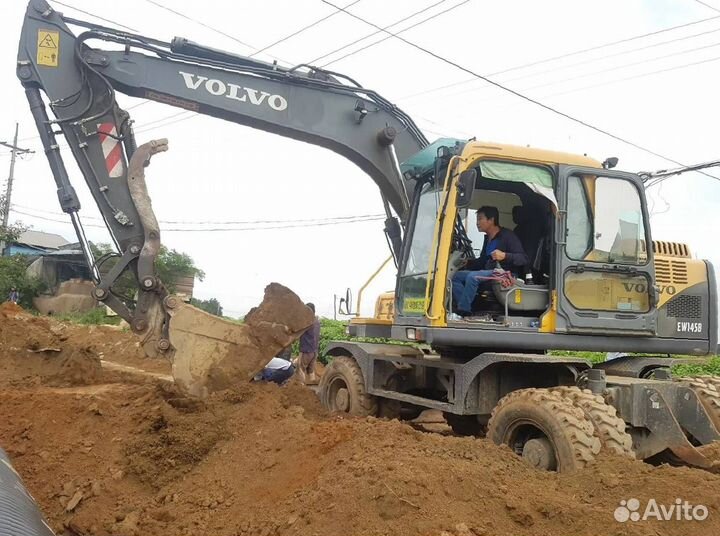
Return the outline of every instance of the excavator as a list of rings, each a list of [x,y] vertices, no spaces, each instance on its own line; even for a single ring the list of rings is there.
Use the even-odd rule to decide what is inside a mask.
[[[694,258],[685,244],[653,240],[643,183],[639,175],[614,169],[618,159],[596,160],[587,156],[467,139],[444,138],[431,143],[408,115],[385,98],[345,75],[308,65],[287,68],[176,38],[168,42],[71,18],[53,9],[45,0],[30,0],[23,26],[16,69],[38,129],[56,185],[61,208],[71,219],[96,282],[93,297],[126,319],[150,355],[166,355],[201,379],[200,346],[220,353],[239,327],[181,304],[165,288],[154,270],[161,230],[153,213],[144,174],[152,156],[168,148],[167,140],[154,140],[137,146],[129,113],[117,104],[116,91],[328,148],[355,163],[377,184],[386,214],[384,232],[397,272],[395,291],[379,296],[373,318],[353,317],[348,324],[349,340],[332,342],[326,352],[331,359],[319,386],[319,398],[330,411],[354,415],[405,418],[426,408],[441,410],[455,433],[486,437],[509,448],[538,469],[564,471],[584,468],[604,449],[625,456],[710,468],[717,466],[708,446],[720,439],[720,378],[705,377],[684,381],[672,377],[670,354],[714,355],[718,342],[717,287],[712,263]],[[501,270],[481,284],[469,315],[458,316],[452,281],[465,262],[480,255],[483,237],[474,227],[476,211],[489,206],[497,209],[496,223],[516,231],[529,260],[516,274]],[[70,181],[56,138],[63,135],[115,242],[118,261],[108,273],[101,274],[82,230],[79,199]],[[139,293],[134,306],[117,297],[112,286],[126,270],[135,276]],[[642,353],[593,364],[572,351]],[[254,362],[246,367],[253,372],[264,365]],[[242,352],[232,357],[242,364]]]

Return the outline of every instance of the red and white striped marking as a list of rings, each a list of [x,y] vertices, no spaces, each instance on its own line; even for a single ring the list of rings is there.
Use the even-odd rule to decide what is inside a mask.
[[[117,137],[117,129],[113,123],[102,123],[98,125],[98,133],[105,159],[106,167],[110,177],[116,178],[122,176],[124,171],[123,160],[123,154],[121,145],[119,140],[111,136]]]

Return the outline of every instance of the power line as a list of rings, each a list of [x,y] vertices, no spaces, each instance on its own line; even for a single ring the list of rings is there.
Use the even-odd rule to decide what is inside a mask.
[[[311,28],[327,20],[341,12],[340,10],[335,10],[334,12],[313,22],[270,44],[258,50],[250,55],[249,57],[253,57],[258,54],[263,52],[302,33]],[[354,0],[354,1],[344,7],[348,8],[358,3],[363,0]]]
[[[420,51],[469,74],[515,96],[571,121],[647,153],[680,166],[684,166],[684,164],[663,155],[587,122],[523,94],[475,72],[474,71],[417,44],[386,30],[383,30],[397,39]],[[322,0],[323,2],[340,9],[348,15],[376,28],[381,29],[379,26],[367,20],[333,4],[328,0]]]
[[[349,47],[365,40],[379,33],[383,33],[380,31],[375,31],[344,45],[307,62],[308,64],[313,65],[323,59]],[[439,0],[439,1],[394,22],[384,27],[387,28],[391,28],[417,15],[435,7],[447,1],[448,0]],[[346,9],[351,6],[346,6],[345,9]],[[336,11],[335,13],[340,13],[340,11]]]
[[[183,18],[230,39],[254,51],[258,50],[257,48],[235,37],[234,36],[196,19],[176,10],[166,6],[154,0],[144,0],[147,2]],[[275,56],[269,54],[267,55],[280,62],[288,65],[292,65],[291,63],[283,60]]]
[[[144,0],[147,2],[187,20],[191,21],[228,38],[244,46],[253,50],[257,49],[249,44],[225,32],[191,17],[153,0]]]
[[[714,29],[694,34],[647,45],[640,47],[619,52],[570,64],[563,65],[555,68],[532,73],[506,80],[508,82],[541,75],[585,65],[589,63],[600,61],[605,61],[612,58],[634,53],[664,45],[687,40],[702,36],[720,32],[720,28],[714,28]],[[493,76],[492,74],[487,76]]]
[[[719,13],[720,13],[720,8],[717,8],[701,0],[696,0],[694,1],[710,9]]]
[[[242,221],[212,220],[203,221],[189,220],[160,220],[159,223],[166,224],[201,225],[242,225],[275,224],[307,223],[320,222],[329,222],[349,220],[369,218],[375,219],[385,217],[385,214],[371,214],[344,216],[335,216],[323,218],[296,219],[282,220],[246,220]],[[48,210],[33,208],[13,203],[12,210],[20,209],[43,213],[58,216],[65,216],[65,214]],[[103,221],[99,217],[85,216],[85,219]]]
[[[211,228],[207,227],[193,228],[169,228],[161,229],[161,233],[170,232],[227,232],[232,231],[236,232],[287,229],[314,227],[320,227],[332,225],[340,225],[356,223],[383,221],[386,216],[382,215],[378,217],[359,219],[350,219],[339,221],[331,221],[311,223],[289,224],[255,227],[223,227]],[[13,212],[29,217],[47,221],[69,225],[73,225],[69,221],[30,214],[13,208]],[[93,228],[108,229],[105,225],[88,223],[84,226]]]
[[[605,86],[637,79],[657,74],[660,74],[673,71],[713,62],[720,60],[720,56],[698,61],[648,72],[617,79],[607,81],[578,88],[552,93],[543,97],[544,98],[549,98],[587,90]]]
[[[710,34],[720,32],[720,27],[712,30],[661,42],[604,56],[583,61],[537,72],[523,75],[502,81],[506,83],[529,78],[546,75],[550,73],[579,66],[583,66],[594,62],[605,61],[611,58],[625,55],[676,42],[682,41],[696,37]],[[720,43],[677,52],[676,52],[650,59],[614,67],[607,69],[593,72],[570,78],[558,79],[552,82],[526,88],[525,90],[557,84],[580,78],[602,73],[631,66],[643,64],[650,61],[654,61],[682,54],[720,45]],[[474,92],[487,87],[483,86],[448,94],[448,96],[452,96]],[[425,93],[420,91],[412,96],[419,96]],[[493,72],[486,76],[494,76]]]
[[[606,43],[599,45],[570,52],[515,66],[488,74],[487,76],[498,76],[506,73],[531,67],[586,53],[645,38],[703,23],[709,21],[719,19],[719,15],[675,26]],[[453,87],[466,84],[477,80],[473,78],[440,86],[402,97],[402,99],[414,98],[415,97]]]
[[[432,20],[469,2],[471,0],[465,0],[444,10],[397,32],[398,35]],[[322,67],[326,67],[332,64],[340,61],[379,44],[391,38],[393,36],[388,36],[373,43],[367,45],[342,56],[324,64]],[[379,31],[374,33],[380,33]]]
[[[138,33],[138,30],[113,20],[109,19],[103,17],[89,12],[68,4],[61,2],[57,0],[49,0],[53,2],[60,5],[74,10],[84,14],[98,19],[127,29],[134,32]]]
[[[653,172],[640,172],[637,174],[641,177],[647,188],[651,187],[662,182],[668,178],[688,172],[698,171],[712,167],[720,166],[720,160],[716,160],[714,161],[708,162],[666,170],[660,170]]]
[[[557,79],[537,85],[526,87],[521,90],[528,91],[541,88],[565,83],[614,71],[645,64],[651,62],[665,59],[720,46],[720,42],[681,51],[677,51],[669,54],[626,64],[618,65],[608,68],[567,78]],[[655,72],[663,72],[694,65],[698,62],[671,67]],[[474,88],[447,95],[454,96],[476,91],[480,88]],[[620,80],[633,79],[647,75],[652,73],[644,73]],[[605,85],[615,83],[613,79],[600,84]],[[491,99],[483,99],[482,101]]]

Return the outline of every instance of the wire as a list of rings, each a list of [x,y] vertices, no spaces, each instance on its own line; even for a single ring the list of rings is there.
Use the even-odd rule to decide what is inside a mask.
[[[512,82],[523,79],[546,75],[550,73],[575,67],[584,66],[590,63],[601,61],[605,61],[611,58],[633,53],[663,45],[713,33],[720,32],[720,27],[712,30],[692,35],[661,42],[630,50],[620,52],[602,57],[594,58],[579,62],[537,72],[523,75],[502,81],[505,83]],[[644,64],[653,61],[717,46],[720,45],[720,43],[718,43],[671,53],[664,56],[660,56],[636,62],[613,67],[606,69],[568,78],[556,79],[551,82],[525,88],[524,91],[541,87],[550,86],[581,78],[595,75],[631,66]],[[488,86],[482,86],[448,94],[446,96],[454,96],[478,91]],[[422,95],[424,93],[418,93],[414,96]],[[494,74],[490,74],[486,76],[494,76]]]
[[[154,0],[144,0],[147,2],[183,18],[230,39],[254,51],[258,50],[257,48],[225,32],[173,9],[166,6]],[[292,65],[291,63],[269,54],[267,55],[280,62],[288,65]]]
[[[251,58],[273,47],[294,37],[319,24],[340,13],[340,10],[335,10],[334,12],[313,22],[274,42],[264,47],[249,55]],[[355,0],[344,7],[348,8],[358,3],[363,0]]]
[[[52,2],[60,5],[74,10],[84,14],[115,25],[125,28],[134,32],[138,33],[138,30],[110,19],[105,18],[101,16],[83,10],[71,5],[61,2],[57,0],[49,0]]]
[[[350,219],[339,221],[326,221],[311,223],[309,222],[305,223],[281,224],[270,226],[237,228],[239,227],[197,228],[170,228],[162,229],[161,232],[216,232],[239,231],[254,231],[316,227],[335,225],[381,221],[385,219],[384,214],[377,217],[360,219]],[[42,220],[65,224],[72,225],[70,221],[30,214],[13,208],[12,212],[25,216]],[[85,224],[87,227],[107,229],[106,225],[92,224]]]
[[[268,224],[284,224],[297,223],[320,222],[328,222],[348,220],[368,218],[380,218],[386,216],[379,213],[377,214],[372,214],[345,216],[336,216],[324,218],[297,219],[281,220],[256,220],[234,221],[224,221],[212,220],[208,221],[168,220],[160,220],[159,223],[166,224],[173,224],[196,225],[206,224],[213,225],[245,225]],[[18,208],[57,216],[65,216],[65,214],[48,210],[34,208],[12,203],[12,209],[14,210]],[[103,221],[100,217],[85,216],[84,219]]]
[[[720,15],[711,17],[647,33],[634,36],[588,48],[578,50],[524,64],[518,65],[495,72],[491,73],[486,76],[496,76],[523,69],[555,61],[609,47],[672,31],[679,29],[688,27],[712,20],[720,19]],[[402,97],[402,99],[414,98],[426,94],[448,88],[466,84],[475,81],[476,77],[440,86]]]
[[[413,42],[386,30],[382,30],[417,50],[418,50],[439,60],[480,79],[502,90],[564,118],[630,146],[657,157],[680,166],[685,165],[677,161],[615,134],[568,114],[512,89],[473,71],[472,70],[427,49]],[[333,4],[328,0],[321,1],[341,10],[350,16],[376,28],[380,29],[380,27],[348,11]]]
[[[649,76],[691,67],[720,60],[720,56],[706,59],[671,67],[617,79],[572,89],[553,93],[544,96],[543,98],[548,98],[596,88],[646,77]]]
[[[369,38],[382,32],[378,30],[364,36],[320,56],[306,63],[311,65],[333,54]],[[447,1],[448,0],[439,0],[439,1],[394,22],[386,26],[385,29],[395,26],[417,15],[435,7]],[[345,9],[346,9],[351,6],[346,6]],[[336,11],[336,13],[340,13],[340,11]]]
[[[465,0],[461,2],[427,18],[403,29],[395,33],[399,34],[403,33],[432,20],[469,2],[471,0]],[[388,36],[373,43],[367,45],[333,60],[322,65],[323,68],[340,61],[379,44],[391,38],[393,36]],[[379,31],[372,34],[373,35],[381,32]],[[423,10],[416,13],[417,14],[426,10]],[[410,18],[415,15],[415,14],[405,19]]]
[[[720,160],[715,160],[715,161],[680,167],[680,168],[665,170],[660,170],[653,172],[639,172],[638,175],[642,178],[646,185],[646,187],[650,187],[661,182],[667,178],[689,172],[697,171],[712,167],[720,166]]]
[[[200,25],[208,29],[226,37],[250,49],[256,50],[256,48],[249,44],[227,33],[217,29],[209,25],[173,9],[153,0],[145,0],[149,3],[183,18]]]
[[[194,113],[194,114],[176,119],[163,124],[158,124],[154,126],[147,128],[141,127],[135,130],[135,134],[139,134],[165,127],[190,119],[198,117],[201,114]],[[162,120],[168,119],[168,117],[161,119]],[[178,114],[173,115],[169,117],[173,117]]]
[[[694,0],[698,3],[710,9],[719,13],[720,13],[720,8],[717,8],[711,5],[706,3],[701,0]]]
[[[604,69],[567,78],[551,80],[552,81],[523,88],[522,91],[527,91],[557,85],[614,71],[645,64],[652,62],[720,46],[720,42],[689,49],[675,52],[662,56],[654,57],[631,63],[619,65]],[[614,80],[609,80],[601,83],[598,85],[606,85],[615,83],[621,81],[629,80],[652,74],[659,73],[695,65],[698,63],[702,63],[709,60],[702,60],[699,62],[690,63],[663,69],[649,73],[642,73],[625,78]],[[474,88],[447,95],[450,97],[473,92],[482,88]],[[481,102],[492,99],[483,99],[475,102]]]

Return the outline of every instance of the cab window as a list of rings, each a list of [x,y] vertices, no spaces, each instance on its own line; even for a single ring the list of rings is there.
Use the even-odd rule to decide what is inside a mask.
[[[647,254],[643,246],[646,235],[640,195],[635,186],[629,181],[616,178],[580,176],[570,176],[568,183],[566,254],[572,260],[606,263],[643,265],[647,263]]]

